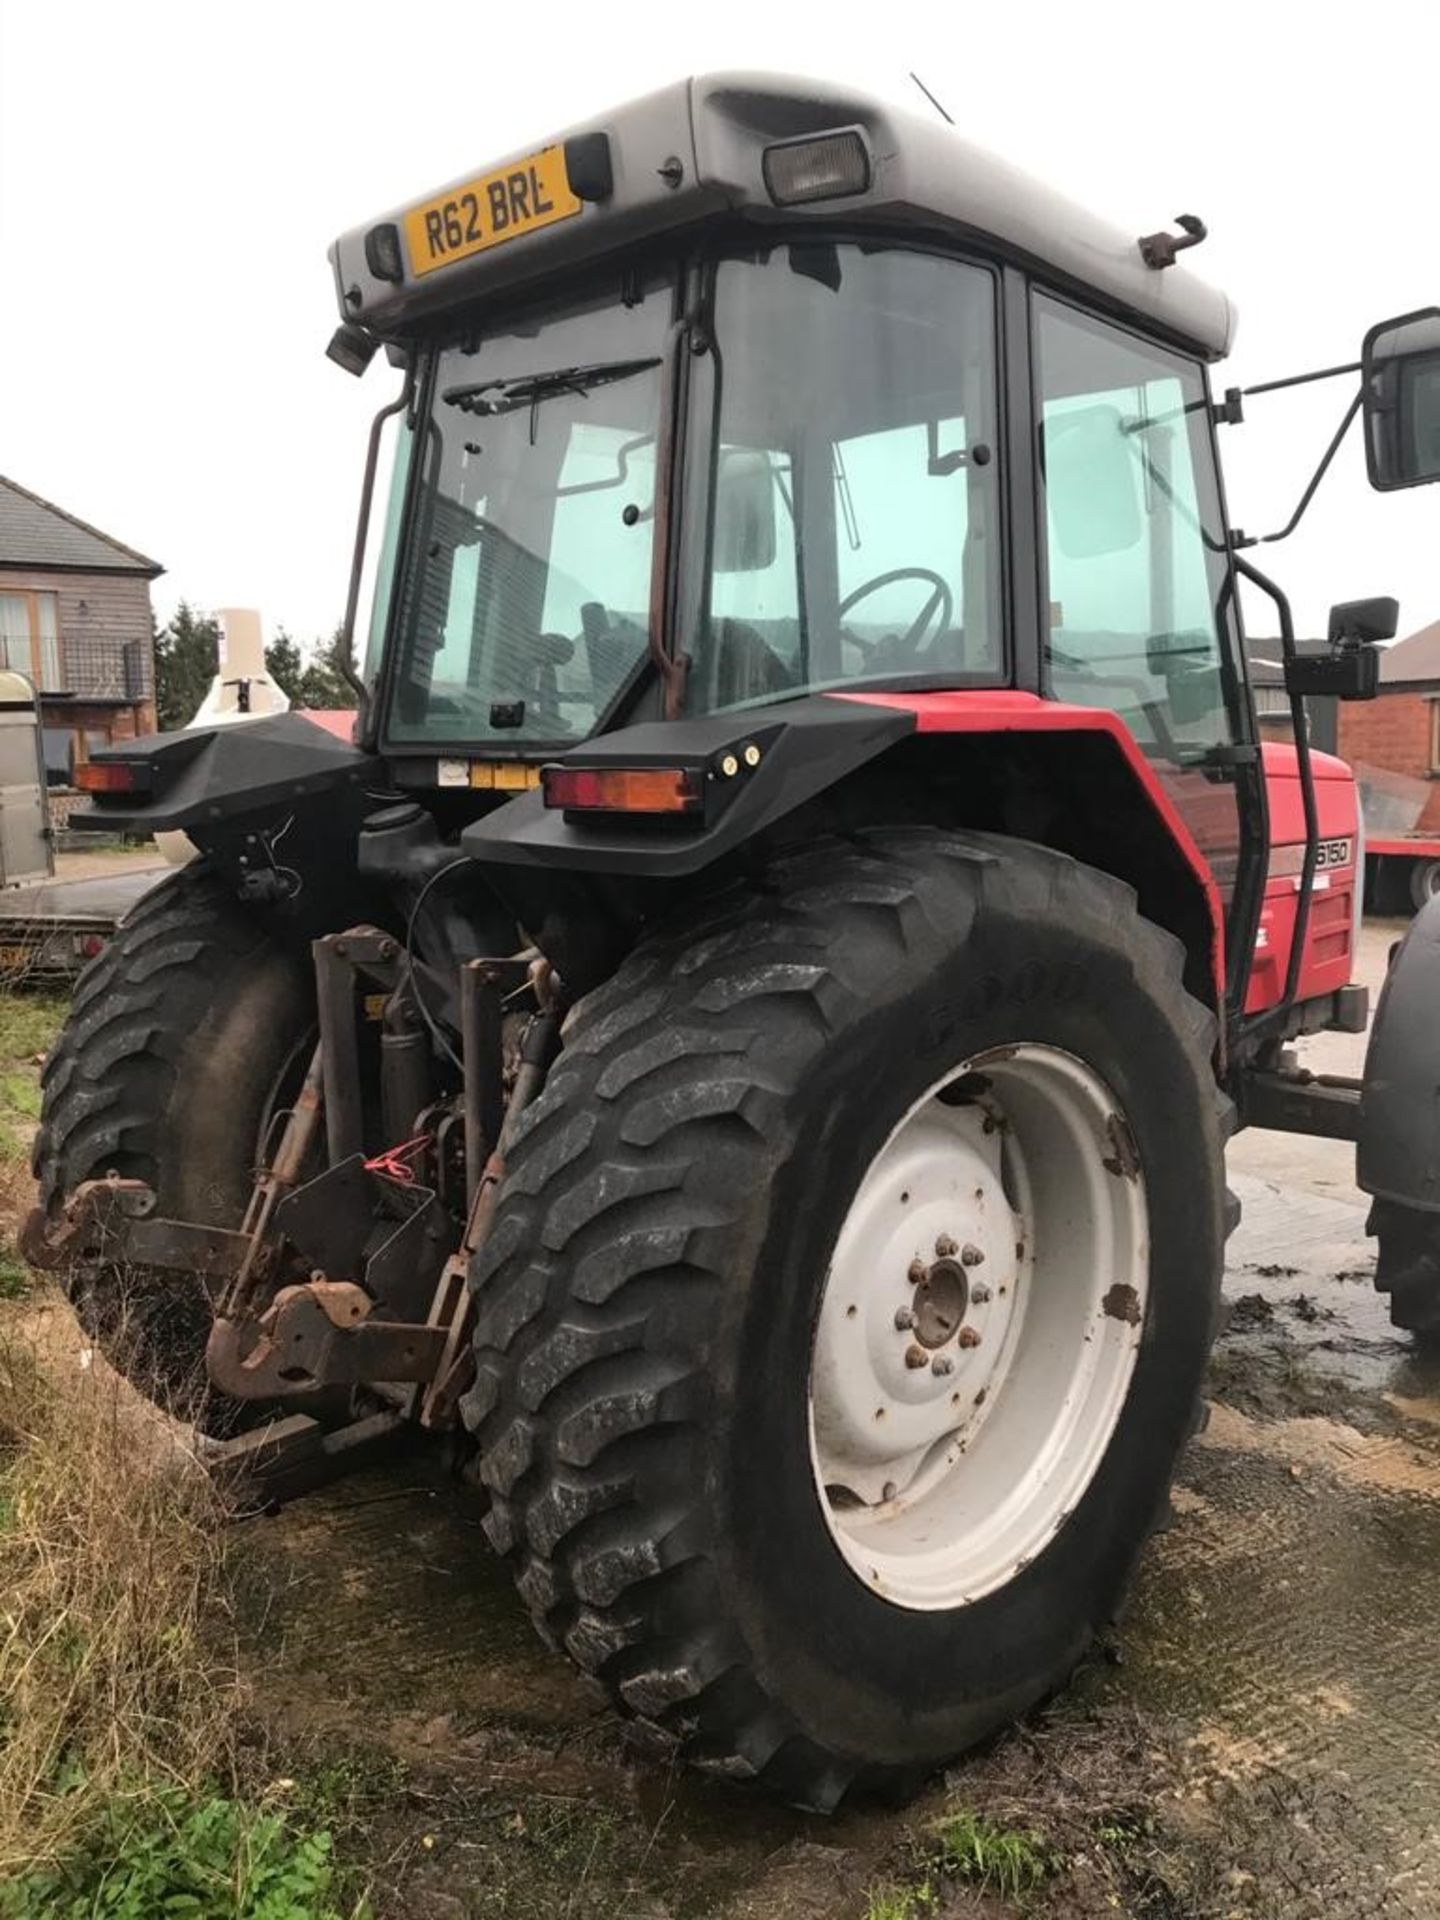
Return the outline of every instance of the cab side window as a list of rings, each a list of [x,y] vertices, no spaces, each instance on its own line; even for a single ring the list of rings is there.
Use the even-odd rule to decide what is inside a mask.
[[[1043,296],[1035,301],[1048,614],[1047,654],[1050,688],[1056,699],[1117,711],[1149,755],[1180,765],[1195,764],[1235,738],[1235,703],[1224,642],[1226,550],[1203,381],[1196,365]]]

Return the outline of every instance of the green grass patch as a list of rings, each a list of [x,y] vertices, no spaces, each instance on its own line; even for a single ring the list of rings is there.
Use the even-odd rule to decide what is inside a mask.
[[[41,1095],[33,1068],[30,1072],[13,1070],[0,1074],[0,1100],[6,1113],[33,1122],[40,1118]]]
[[[1041,1837],[1028,1830],[1003,1827],[972,1810],[964,1809],[945,1818],[935,1829],[935,1863],[942,1871],[984,1890],[1012,1900],[1035,1890],[1055,1871],[1056,1861]]]
[[[934,1911],[937,1897],[931,1882],[925,1880],[909,1886],[889,1886],[873,1890],[869,1896],[865,1913],[865,1920],[920,1920]]]
[[[874,1888],[869,1894],[864,1920],[921,1920],[944,1905],[946,1890],[962,1886],[1025,1909],[1031,1897],[1062,1868],[1062,1858],[1044,1838],[1027,1828],[1008,1827],[973,1810],[960,1808],[927,1828],[909,1847],[909,1877]]]
[[[0,1216],[15,1211],[23,1189],[28,1189],[29,1146],[40,1112],[39,1069],[68,1013],[68,998],[51,993],[0,992]]]
[[[7,1243],[0,1239],[0,1301],[14,1301],[26,1298],[30,1293],[33,1283],[31,1271]]]
[[[27,1068],[34,1072],[38,1058],[48,1052],[69,1010],[69,996],[52,992],[20,990],[0,993],[0,1069]]]
[[[36,1867],[0,1886],[0,1920],[146,1920],[163,1915],[185,1920],[357,1920],[366,1910],[363,1903],[342,1902],[341,1878],[334,1861],[329,1833],[294,1828],[282,1813],[254,1809],[218,1793],[198,1795],[174,1786],[129,1797],[118,1791],[99,1811],[58,1864]]]

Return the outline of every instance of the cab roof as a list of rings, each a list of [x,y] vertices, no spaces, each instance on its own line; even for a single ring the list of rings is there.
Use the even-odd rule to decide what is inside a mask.
[[[1048,276],[1218,360],[1232,345],[1236,315],[1227,297],[1181,266],[1150,267],[1136,240],[940,123],[831,83],[752,72],[696,76],[599,114],[344,235],[329,249],[343,318],[391,339],[417,331],[456,307],[535,284],[635,244],[728,216],[773,229],[819,222],[945,234],[1035,266]],[[869,155],[869,185],[862,190],[794,206],[777,206],[766,184],[764,154],[773,145],[850,128],[858,130]],[[557,179],[566,213],[540,222],[513,220],[507,233],[486,233],[487,187],[547,155],[539,175],[553,203]],[[434,223],[449,203],[460,241],[452,258],[427,261],[419,256],[426,213]]]

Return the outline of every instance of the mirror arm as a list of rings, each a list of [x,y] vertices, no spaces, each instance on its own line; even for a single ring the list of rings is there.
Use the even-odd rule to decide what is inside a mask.
[[[1231,533],[1231,546],[1237,551],[1257,544],[1278,542],[1288,537],[1300,522],[1361,407],[1363,394],[1357,389],[1339,425],[1290,518],[1281,530],[1264,536],[1247,536],[1238,528]],[[1299,379],[1326,377],[1322,375],[1299,376]],[[1298,379],[1290,382],[1273,383],[1278,385],[1299,383]]]
[[[1305,832],[1301,875],[1285,983],[1280,1002],[1255,1016],[1245,1027],[1246,1039],[1256,1038],[1282,1025],[1298,994],[1300,972],[1306,944],[1319,846],[1319,822],[1306,709],[1303,696],[1292,691],[1289,700]],[[1287,669],[1296,662],[1297,650],[1292,611],[1287,596],[1278,584],[1254,565],[1236,554],[1232,559],[1235,571],[1266,595],[1274,605],[1279,623],[1282,661]],[[1358,395],[1345,423],[1346,427],[1359,404]]]
[[[1248,397],[1291,388],[1318,381],[1361,372],[1362,362],[1354,362],[1278,379],[1245,387],[1239,390],[1243,396]]]

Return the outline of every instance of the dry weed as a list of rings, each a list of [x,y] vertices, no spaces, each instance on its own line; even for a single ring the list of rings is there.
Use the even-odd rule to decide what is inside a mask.
[[[0,1329],[0,1879],[58,1855],[101,1808],[145,1781],[182,1783],[229,1776],[239,1691],[228,1631],[218,1500],[165,1423],[138,1410],[134,1396],[105,1365],[63,1342],[64,1351],[47,1355],[31,1315]]]

